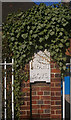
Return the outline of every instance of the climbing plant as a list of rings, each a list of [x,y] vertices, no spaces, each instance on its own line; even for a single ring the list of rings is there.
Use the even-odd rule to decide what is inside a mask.
[[[15,13],[9,14],[5,23],[3,23],[3,59],[5,58],[10,59],[8,58],[13,57],[14,59],[15,65],[14,63],[15,75],[15,84],[14,88],[15,100],[15,116],[18,120],[19,119],[19,115],[20,105],[19,101],[20,99],[20,87],[21,81],[22,79],[27,80],[27,77],[24,71],[24,75],[23,73],[22,75],[20,71],[21,69],[25,70],[24,69],[25,64],[29,63],[29,62],[32,58],[32,56],[40,50],[43,51],[46,49],[50,51],[51,56],[51,60],[54,60],[58,64],[61,71],[61,75],[63,76],[66,70],[66,61],[68,57],[67,57],[65,53],[67,49],[69,46],[69,39],[71,36],[71,10],[67,7],[61,5],[63,4],[59,4],[52,6],[47,6],[43,3],[39,4],[41,5],[35,5],[30,9],[25,12],[23,11]]]

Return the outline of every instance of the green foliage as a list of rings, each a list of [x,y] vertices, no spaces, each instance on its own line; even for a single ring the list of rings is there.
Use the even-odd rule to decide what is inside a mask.
[[[25,12],[15,13],[8,15],[6,23],[3,24],[3,59],[7,57],[7,58],[12,56],[15,60],[15,98],[15,106],[16,116],[18,120],[19,118],[19,111],[18,113],[19,108],[19,104],[18,100],[20,95],[19,96],[20,84],[21,80],[18,79],[18,75],[19,69],[20,67],[24,68],[25,64],[29,63],[29,62],[34,54],[36,52],[40,50],[44,51],[45,49],[49,50],[51,54],[51,58],[58,63],[59,67],[63,76],[66,70],[66,66],[65,66],[67,58],[67,57],[65,54],[66,50],[69,46],[69,40],[68,40],[71,36],[71,10],[67,7],[63,6],[60,4],[58,5],[58,9],[57,7],[53,8],[52,6],[48,6],[48,7],[44,4],[41,3],[38,7],[38,5],[33,6],[32,9],[30,9],[24,13]]]

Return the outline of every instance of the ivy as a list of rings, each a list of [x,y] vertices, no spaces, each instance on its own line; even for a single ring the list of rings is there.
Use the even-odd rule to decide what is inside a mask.
[[[19,96],[21,78],[25,80],[26,78],[24,74],[23,77],[19,71],[20,67],[23,68],[24,68],[25,64],[29,63],[29,62],[34,54],[36,52],[40,50],[44,51],[45,49],[49,50],[51,54],[51,58],[56,62],[57,62],[61,71],[62,76],[65,74],[66,70],[66,62],[68,57],[67,57],[65,53],[67,49],[69,46],[69,39],[71,36],[71,10],[67,7],[61,5],[63,4],[57,4],[58,8],[56,7],[53,8],[53,6],[46,6],[46,5],[41,3],[39,6],[37,5],[34,6],[30,9],[25,12],[21,11],[23,12],[13,13],[8,15],[7,20],[3,25],[3,59],[6,58],[13,57],[15,60],[15,92],[14,90],[15,96],[15,110],[17,114],[15,114],[15,118],[16,116],[18,120],[19,118],[19,102],[18,102],[20,94]]]

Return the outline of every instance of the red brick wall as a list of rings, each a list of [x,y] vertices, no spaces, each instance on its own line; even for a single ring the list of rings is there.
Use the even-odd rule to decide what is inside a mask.
[[[21,105],[20,112],[20,116],[21,120],[23,120],[23,118],[28,118],[29,120],[30,116],[30,84],[29,79],[27,82],[23,82],[22,85],[22,91],[23,93],[22,98],[23,104]]]
[[[57,63],[51,63],[51,118],[57,119],[61,119],[61,80],[60,71],[57,65],[55,64]]]
[[[51,110],[50,112],[51,106],[51,91],[50,93],[51,89],[50,84],[42,83],[34,83],[36,84],[32,84],[32,118],[37,118],[35,119],[44,118],[50,118]]]
[[[22,120],[27,118],[28,120],[32,118],[33,118],[33,120],[35,120],[35,119],[38,120],[40,117],[40,120],[44,118],[45,120],[45,118],[49,120],[49,118],[53,120],[53,119],[55,120],[55,119],[59,120],[57,119],[61,120],[61,80],[60,71],[57,65],[55,64],[57,63],[52,62],[51,65],[51,82],[49,83],[35,83],[31,84],[31,88],[30,85],[30,80],[29,80],[26,82],[23,81],[22,85],[23,97],[22,95],[23,105],[21,105],[20,113],[22,114],[20,114],[21,120]]]
[[[27,119],[29,120],[30,118],[30,80],[26,81],[28,82],[23,81],[21,85],[22,97],[21,98],[23,102],[23,103],[20,108],[20,116],[21,120],[28,118]],[[29,65],[26,65],[25,68],[25,72],[28,70],[29,73]]]

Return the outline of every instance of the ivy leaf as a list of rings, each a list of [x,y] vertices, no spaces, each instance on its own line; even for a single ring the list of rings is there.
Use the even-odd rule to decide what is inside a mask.
[[[2,35],[3,40],[6,36],[4,35]]]
[[[49,35],[46,35],[45,37],[46,41],[49,37]]]
[[[61,36],[64,34],[61,32],[58,34]]]
[[[39,49],[42,49],[43,47],[44,46],[39,46]]]
[[[55,34],[55,32],[53,31],[51,32],[50,33],[51,36]]]
[[[20,34],[19,32],[17,35],[17,38],[19,38]]]
[[[18,43],[19,42],[15,42],[16,46]]]
[[[32,42],[30,40],[29,45],[32,45]]]
[[[40,38],[39,40],[40,44],[43,40],[43,38]]]
[[[68,23],[65,23],[61,24],[65,27],[67,24]]]
[[[43,31],[38,34],[40,35],[44,35],[44,32]]]
[[[18,14],[17,15],[19,18],[23,13],[24,12],[21,12]]]
[[[61,31],[64,31],[64,28],[61,28]]]
[[[54,50],[57,52],[59,51],[59,48]]]
[[[28,31],[30,28],[30,26],[27,26]]]
[[[15,33],[18,33],[19,31],[20,30],[16,30]]]
[[[60,20],[56,21],[59,23],[62,21]]]
[[[32,30],[34,30],[36,27],[37,26],[32,26]]]
[[[32,37],[36,38],[38,35],[37,34],[33,34]]]
[[[16,39],[13,37],[11,37],[11,40],[14,41]]]
[[[45,44],[45,49],[48,45],[49,44]]]
[[[22,34],[21,37],[25,39],[26,38],[28,37],[28,33],[24,34]]]
[[[26,57],[26,54],[23,54],[25,55],[21,55],[24,57]]]
[[[51,53],[51,56],[55,55],[55,52],[53,50]]]
[[[62,62],[60,62],[60,66],[63,66]]]
[[[60,42],[59,47],[62,48],[63,46],[62,42],[61,44]]]
[[[64,39],[60,39],[61,42],[64,43]]]
[[[39,48],[38,47],[38,45],[35,45],[35,49]]]
[[[33,30],[30,30],[30,34],[34,33],[33,32]]]
[[[67,48],[68,47],[70,43],[68,41],[66,44]]]
[[[66,66],[63,66],[63,70],[66,70]]]
[[[65,61],[66,61],[66,57],[61,58]]]
[[[53,17],[52,20],[53,21],[57,18]]]

